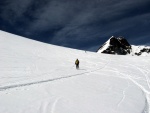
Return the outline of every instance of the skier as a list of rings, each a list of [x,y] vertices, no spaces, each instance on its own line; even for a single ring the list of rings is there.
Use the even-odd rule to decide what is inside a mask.
[[[77,58],[75,62],[76,68],[77,70],[79,67],[79,60]]]

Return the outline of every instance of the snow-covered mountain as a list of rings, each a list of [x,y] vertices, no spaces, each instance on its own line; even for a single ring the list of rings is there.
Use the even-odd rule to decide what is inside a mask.
[[[124,37],[120,37],[116,38],[117,37],[112,36],[109,40],[100,47],[97,52],[100,53],[113,54],[126,55],[130,55],[135,56],[133,55],[142,56],[150,56],[150,47],[146,46],[140,46],[130,45],[128,42]]]
[[[28,39],[15,35],[1,31],[0,32],[0,113],[150,113],[150,57],[137,57],[117,55],[103,54],[99,54],[91,52],[87,52],[79,50],[66,48],[43,43],[36,41]],[[77,58],[79,59],[80,63],[78,71],[75,67],[74,63]]]

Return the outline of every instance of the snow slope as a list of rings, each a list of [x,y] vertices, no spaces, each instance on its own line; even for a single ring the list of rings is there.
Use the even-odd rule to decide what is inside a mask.
[[[15,35],[0,31],[0,99],[0,113],[150,113],[150,108],[149,110],[150,102],[150,63],[150,57],[134,56],[119,56],[104,54],[100,54],[56,46],[43,43],[20,37]],[[80,61],[80,69],[76,71],[74,64],[77,57]]]
[[[97,53],[101,53],[105,50],[110,46],[110,39],[114,37],[115,36],[111,36],[102,46],[98,49]]]

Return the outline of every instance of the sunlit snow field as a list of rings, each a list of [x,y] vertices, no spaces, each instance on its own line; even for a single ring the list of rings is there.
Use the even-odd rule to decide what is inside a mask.
[[[78,50],[61,47],[43,43],[20,37],[15,35],[0,31],[0,113],[150,113],[150,108],[149,110],[150,102],[150,57],[134,56],[110,55]],[[79,59],[80,63],[79,70],[76,70],[74,63],[77,58]]]

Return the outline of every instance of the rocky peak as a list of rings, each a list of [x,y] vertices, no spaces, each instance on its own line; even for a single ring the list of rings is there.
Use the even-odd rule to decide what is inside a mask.
[[[128,41],[123,37],[122,36],[116,37],[113,36],[99,48],[97,52],[99,53],[114,54],[125,55],[129,54],[133,56],[135,55],[140,56],[150,56],[150,47],[148,46],[138,46],[130,45]]]
[[[118,54],[123,55],[130,54],[131,50],[131,46],[125,38],[121,36],[117,38],[113,36],[102,46],[101,46],[99,50],[98,51],[102,52],[100,53],[114,54]]]

